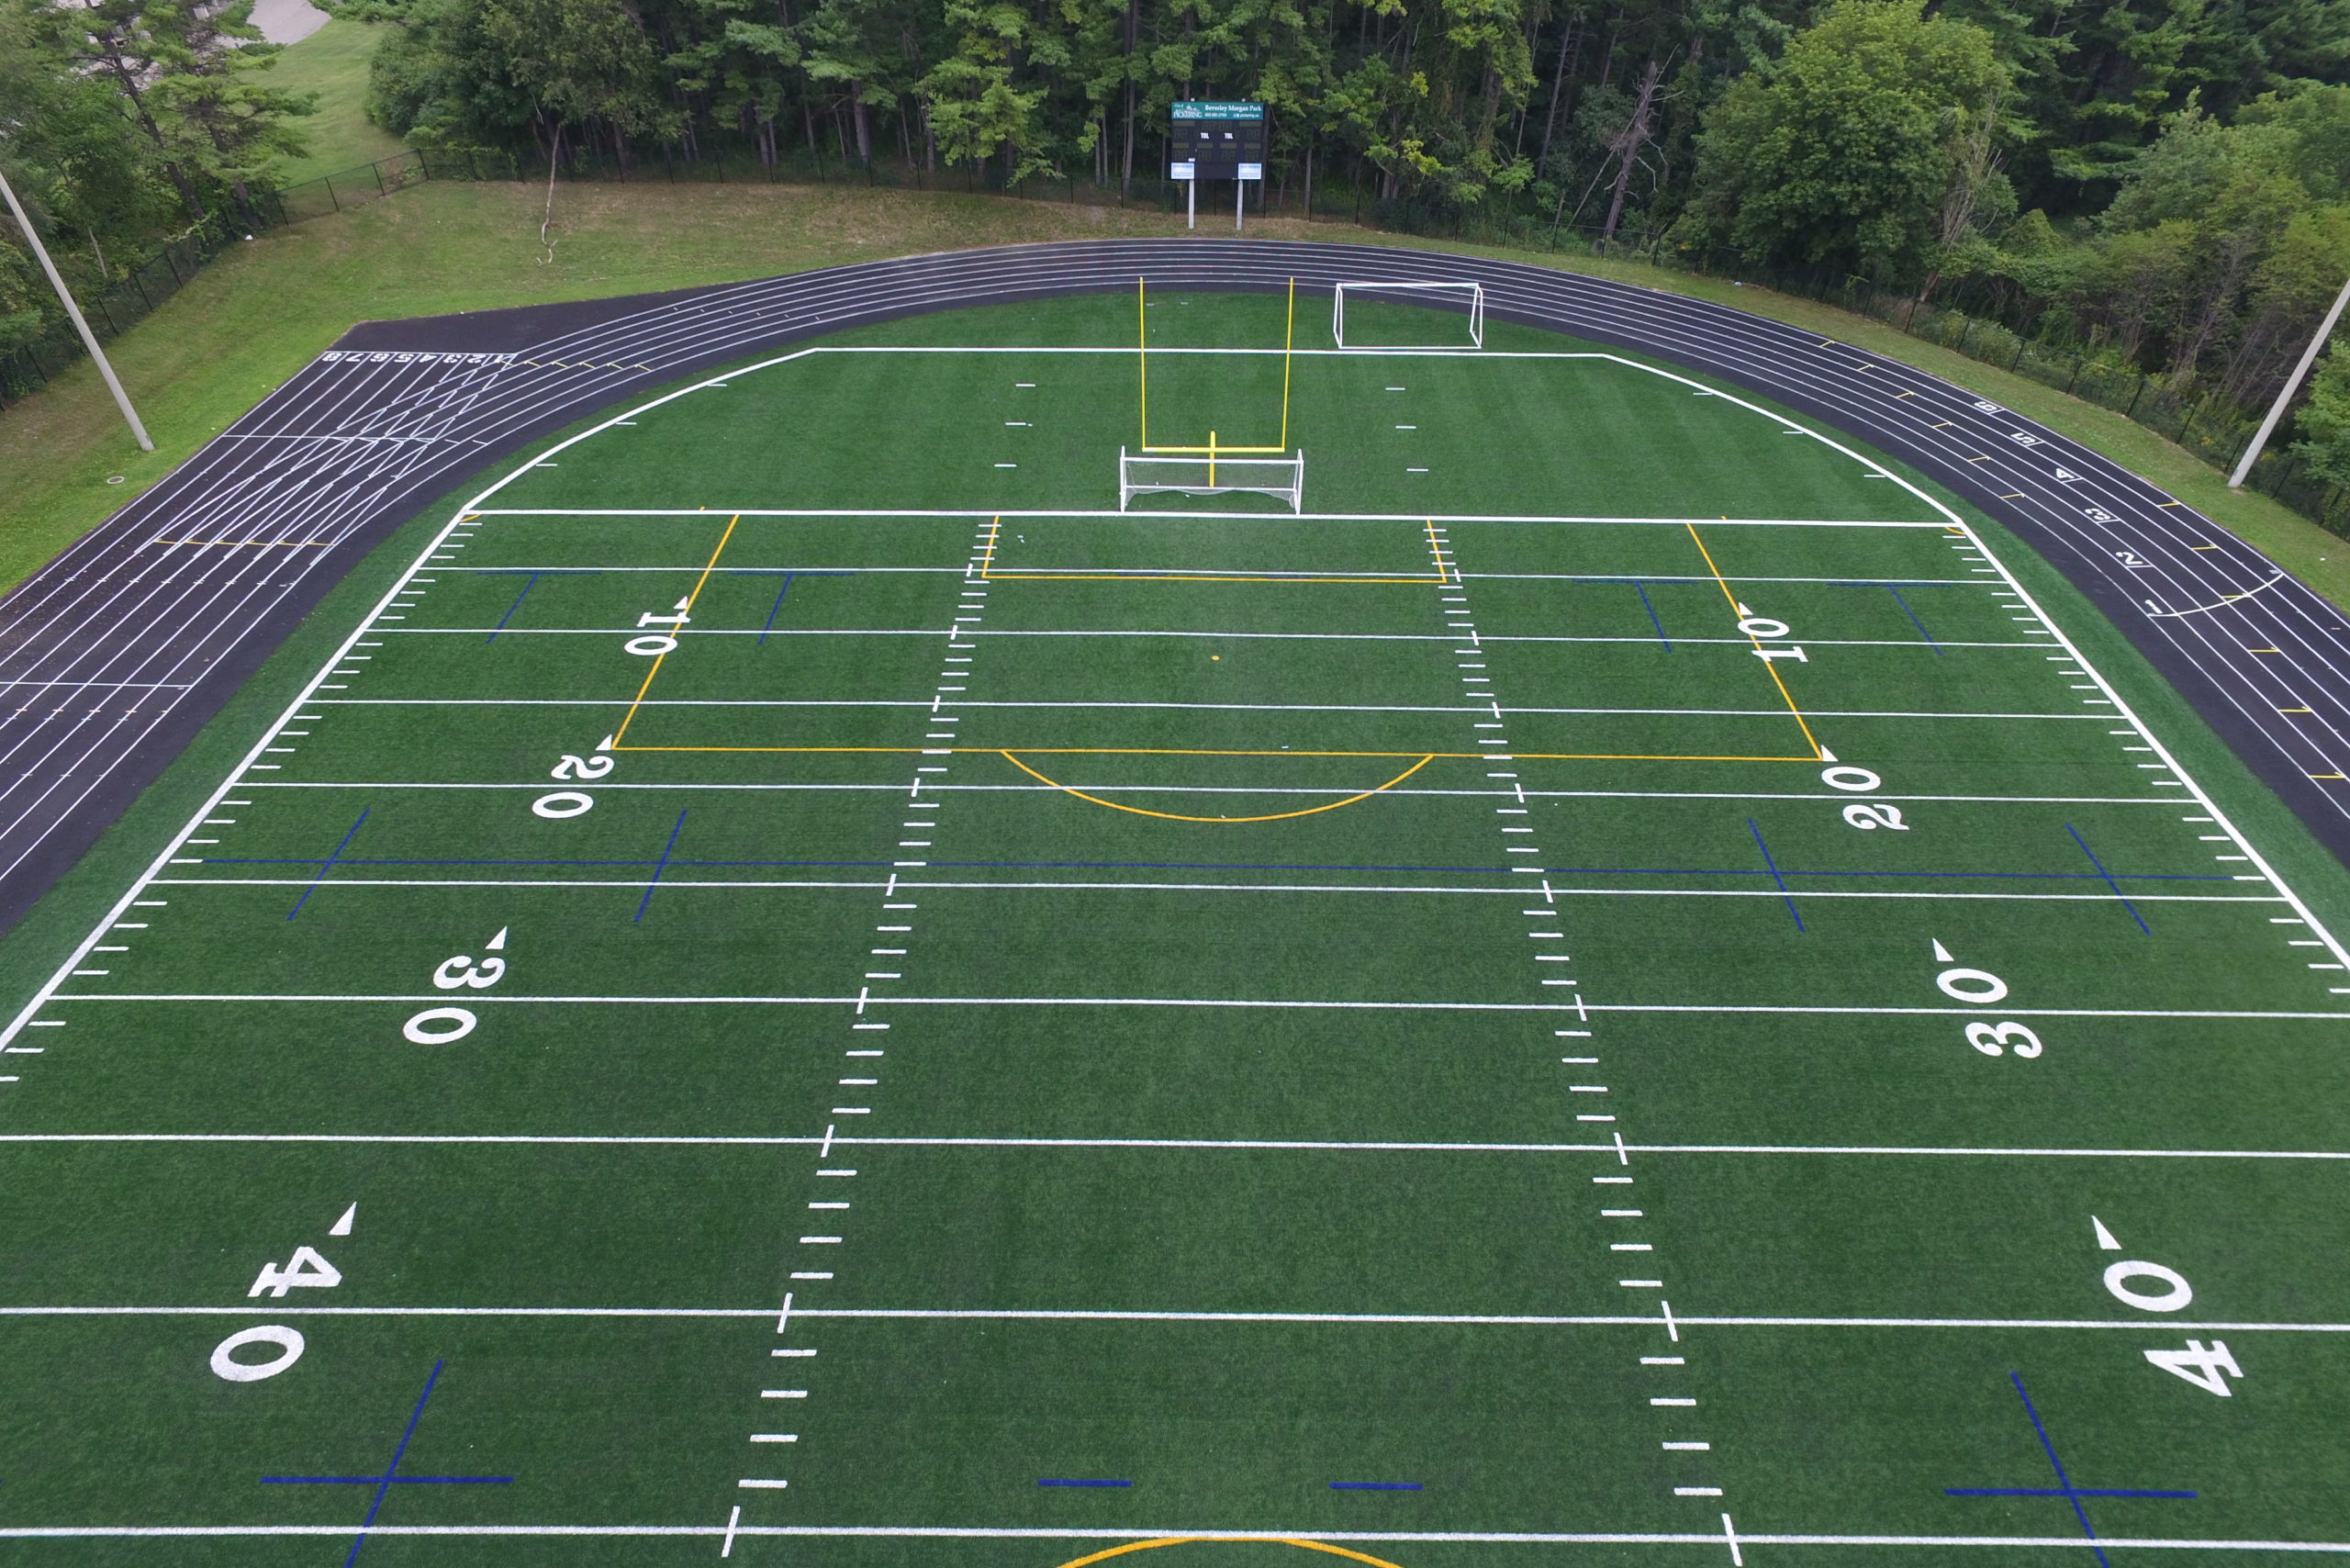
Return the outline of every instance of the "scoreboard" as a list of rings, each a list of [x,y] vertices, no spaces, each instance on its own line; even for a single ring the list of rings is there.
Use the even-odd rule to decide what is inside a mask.
[[[1258,102],[1181,101],[1171,106],[1169,178],[1179,180],[1216,179],[1263,180],[1265,154],[1265,105]]]

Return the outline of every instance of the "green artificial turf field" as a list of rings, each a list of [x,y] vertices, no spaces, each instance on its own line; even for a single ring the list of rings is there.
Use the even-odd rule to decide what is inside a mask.
[[[1547,334],[1367,297],[1347,316],[1349,349],[1278,297],[1160,293],[1146,311],[1152,442],[1303,450],[1302,511],[1260,494],[1119,497],[1119,451],[1143,440],[1133,297],[941,314],[824,340],[615,414],[431,520],[397,582],[347,633],[50,985],[14,974],[0,1204],[0,1560],[47,1564],[665,1563],[1049,1568],[1136,1549],[1209,1568],[1267,1568],[1335,1551],[1375,1564],[2068,1564],[2132,1556],[2250,1566],[2350,1549],[2344,1155],[2344,875],[2043,564],[1901,469],[1708,383]]]

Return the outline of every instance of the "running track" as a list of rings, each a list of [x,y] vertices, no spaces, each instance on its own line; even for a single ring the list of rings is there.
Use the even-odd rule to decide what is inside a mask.
[[[347,569],[431,499],[532,440],[619,398],[699,368],[849,326],[957,306],[1130,287],[1138,274],[1163,287],[1252,288],[1359,280],[1477,279],[1493,315],[1656,355],[1778,400],[1921,469],[2018,532],[2093,599],[2333,852],[2350,862],[2350,628],[2336,610],[2222,529],[2102,457],[1939,378],[1840,342],[1715,304],[1525,264],[1384,247],[1226,240],[1149,240],[1067,243],[966,252],[870,263],[668,296],[362,325],[152,488],[0,601],[0,930],[13,924],[157,776]]]

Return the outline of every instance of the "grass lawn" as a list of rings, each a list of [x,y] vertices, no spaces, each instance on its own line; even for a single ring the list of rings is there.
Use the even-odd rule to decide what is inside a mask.
[[[1152,357],[1153,438],[1287,428],[1315,460],[1301,516],[1254,498],[1158,496],[1107,512],[1139,398],[1124,298],[1088,297],[917,317],[766,356],[530,455],[492,495],[454,498],[375,552],[0,954],[6,1002],[30,994],[67,914],[90,943],[1,1041],[0,1303],[17,1331],[0,1378],[0,1539],[27,1564],[317,1563],[370,1520],[369,1562],[1054,1568],[1128,1541],[1206,1568],[1270,1568],[1331,1547],[1404,1568],[1665,1568],[1727,1560],[1731,1526],[1763,1562],[2078,1564],[2090,1539],[2311,1545],[2348,1541],[2347,1278],[2338,1092],[2350,1091],[2332,935],[2350,879],[2073,589],[1990,521],[1877,456],[1785,437],[1808,422],[1572,340],[1496,322],[1485,353]],[[1161,293],[1146,315],[1155,351],[1278,342],[1278,297]]]
[[[367,121],[363,109],[370,58],[383,33],[377,26],[337,18],[279,53],[268,84],[290,91],[317,92],[319,96],[319,112],[301,122],[311,145],[306,157],[280,160],[277,172],[283,183],[291,184],[331,174],[397,154],[405,149],[402,140]]]

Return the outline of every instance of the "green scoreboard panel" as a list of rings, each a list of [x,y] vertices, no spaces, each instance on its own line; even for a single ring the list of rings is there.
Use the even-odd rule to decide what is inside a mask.
[[[1262,103],[1185,101],[1171,106],[1169,178],[1262,180],[1265,151],[1265,116]]]

